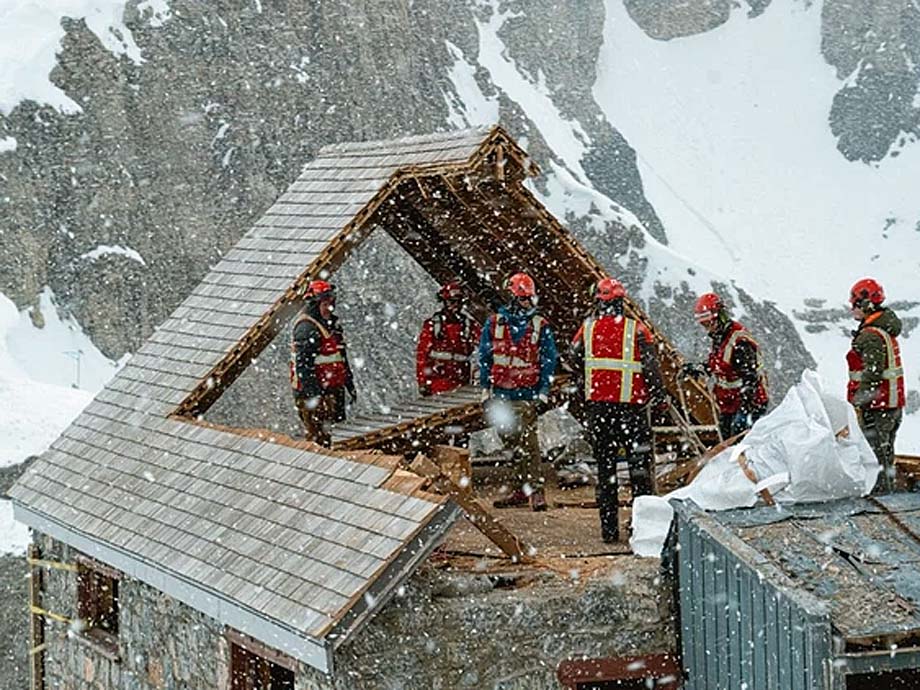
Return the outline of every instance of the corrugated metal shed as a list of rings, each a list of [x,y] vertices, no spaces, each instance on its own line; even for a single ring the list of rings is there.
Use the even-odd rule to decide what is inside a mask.
[[[902,494],[815,504],[757,508],[706,514],[692,504],[677,504],[677,566],[684,665],[688,673],[688,687],[712,690],[723,688],[846,688],[847,679],[860,674],[873,674],[920,667],[920,494]]]

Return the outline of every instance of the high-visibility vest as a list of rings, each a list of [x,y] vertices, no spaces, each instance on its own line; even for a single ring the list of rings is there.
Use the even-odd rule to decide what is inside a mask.
[[[315,319],[305,314],[301,314],[295,321],[293,329],[303,322],[310,322],[317,328],[321,337],[319,348],[314,360],[314,371],[320,387],[324,390],[340,388],[345,385],[347,377],[347,370],[343,353],[344,349],[344,343],[340,335],[329,330]],[[297,354],[296,343],[292,337],[291,347],[290,370],[291,388],[296,391],[302,390],[302,383],[297,372]]]
[[[458,314],[456,319],[449,320],[440,311],[424,324],[419,341],[420,353],[417,360],[419,383],[427,386],[432,393],[440,393],[470,383],[471,371],[470,357],[478,344],[479,330],[478,325],[466,314]]]
[[[753,398],[754,405],[764,406],[768,403],[767,378],[761,350],[756,340],[740,323],[732,321],[728,333],[719,346],[709,353],[709,370],[713,376],[714,382],[713,392],[721,415],[733,414],[739,410],[741,403],[741,389],[744,384],[740,373],[732,366],[731,361],[736,345],[742,341],[749,343],[755,349],[757,383]]]
[[[900,408],[905,406],[905,382],[898,341],[886,331],[877,327],[870,326],[862,328],[860,332],[869,331],[879,336],[884,341],[886,354],[885,367],[882,372],[882,378],[875,396],[868,406],[871,409],[883,409]],[[849,379],[847,389],[847,399],[852,404],[861,382],[864,365],[862,357],[853,347],[847,354],[847,360],[849,372]]]
[[[540,315],[534,315],[529,323],[525,332],[517,342],[513,342],[510,329],[501,315],[495,315],[492,320],[491,333],[493,356],[491,371],[491,382],[495,388],[510,389],[535,388],[540,382],[540,358],[539,339],[545,321]]]
[[[648,387],[644,376],[640,350],[641,342],[652,342],[651,335],[643,324],[629,317],[606,315],[597,319],[589,318],[584,322],[582,335],[584,343],[585,396],[587,400],[593,401],[645,405],[649,399]]]

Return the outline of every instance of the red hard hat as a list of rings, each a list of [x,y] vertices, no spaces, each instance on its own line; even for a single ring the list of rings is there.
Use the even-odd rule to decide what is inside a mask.
[[[599,301],[611,301],[615,299],[625,297],[626,293],[624,286],[618,280],[611,278],[604,278],[597,283],[595,294],[595,299]]]
[[[507,289],[516,297],[532,297],[536,294],[534,281],[530,276],[524,273],[517,273],[509,278],[506,284]]]
[[[334,286],[325,280],[314,280],[309,283],[306,295],[310,298],[329,297],[333,297],[335,292]]]
[[[459,299],[463,297],[463,293],[459,281],[451,281],[442,285],[438,293],[440,299],[445,301],[455,299]]]
[[[855,283],[852,287],[850,293],[850,302],[851,306],[855,306],[859,301],[866,300],[876,305],[880,305],[886,299],[882,285],[872,278],[863,278]]]
[[[723,310],[724,306],[720,297],[714,293],[705,293],[697,299],[694,308],[694,314],[697,321],[705,323],[713,319],[717,318],[718,314]]]

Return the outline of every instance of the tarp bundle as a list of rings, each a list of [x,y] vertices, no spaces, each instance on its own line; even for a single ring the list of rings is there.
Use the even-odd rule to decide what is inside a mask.
[[[755,506],[760,497],[758,492],[768,488],[780,510],[783,503],[814,502],[867,495],[874,486],[880,466],[859,427],[854,409],[844,401],[824,393],[816,373],[806,370],[800,383],[791,389],[777,409],[756,422],[741,443],[726,449],[709,461],[691,483],[664,496],[644,496],[636,498],[633,505],[633,533],[630,544],[634,553],[641,556],[660,556],[673,515],[669,499],[691,499],[705,511]],[[737,461],[742,452],[757,481],[751,481]],[[848,433],[839,433],[846,426]]]

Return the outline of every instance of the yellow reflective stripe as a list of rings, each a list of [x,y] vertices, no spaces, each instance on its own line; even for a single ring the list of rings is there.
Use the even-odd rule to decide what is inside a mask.
[[[633,361],[628,361],[624,359],[602,358],[593,358],[590,360],[586,360],[585,365],[588,369],[604,369],[629,372],[641,372],[643,368],[641,363]]]
[[[624,327],[622,349],[622,359],[626,362],[635,362],[634,344],[636,329],[636,322],[632,319],[626,317]],[[621,370],[621,380],[620,401],[625,403],[630,401],[632,394],[634,374],[628,373],[626,369]]]
[[[462,362],[468,360],[469,356],[456,353],[439,351],[432,351],[428,354],[430,358],[435,360],[454,361]]]
[[[542,317],[538,315],[534,315],[532,322],[532,327],[531,342],[535,345],[539,342],[540,332],[544,321]]]
[[[588,318],[584,323],[584,330],[583,335],[585,346],[585,399],[590,400],[593,373],[593,369],[588,366],[588,362],[593,358],[593,333],[595,321],[593,318]]]
[[[317,355],[314,360],[314,363],[317,365],[339,363],[344,361],[340,352],[335,354],[325,355]]]
[[[505,330],[504,322],[497,316],[495,320],[494,333],[494,339],[504,339],[504,328]]]
[[[535,364],[529,362],[520,357],[498,354],[493,356],[493,363],[502,366],[521,368],[529,368],[535,366]]]
[[[857,382],[862,380],[862,371],[856,371],[854,372],[850,372],[849,375],[849,380],[851,381],[855,381]]]
[[[893,340],[888,332],[882,329],[875,327],[870,327],[865,330],[871,330],[880,336],[885,344],[887,357],[887,363],[888,367],[882,372],[882,378],[889,380],[888,403],[889,407],[897,407],[898,403],[898,393],[896,380],[903,375],[903,368],[897,365],[897,358],[895,353]]]
[[[716,377],[715,382],[715,386],[726,389],[731,389],[740,388],[744,385],[741,379],[734,380],[730,380]]]

